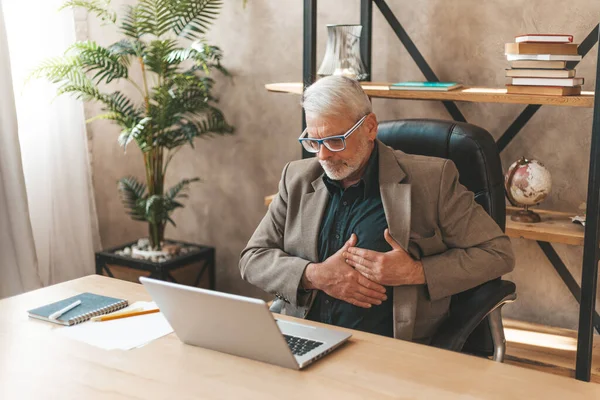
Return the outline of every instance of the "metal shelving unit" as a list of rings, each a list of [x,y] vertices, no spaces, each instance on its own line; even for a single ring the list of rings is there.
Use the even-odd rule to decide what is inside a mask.
[[[571,292],[580,304],[576,369],[576,379],[590,381],[594,326],[600,333],[600,318],[595,310],[598,269],[600,254],[599,238],[600,232],[600,102],[591,94],[557,104],[543,96],[528,96],[528,104],[497,141],[499,151],[503,151],[543,104],[590,107],[594,108],[588,182],[586,226],[584,236],[572,240],[583,240],[584,249],[581,288],[577,283],[551,245],[552,236],[540,236],[538,229],[529,227],[531,236],[520,236],[536,241]],[[372,61],[372,28],[373,4],[377,7],[428,81],[440,81],[391,10],[385,0],[360,0],[360,22],[363,27],[361,39],[361,55],[370,77]],[[303,85],[309,85],[316,80],[316,36],[317,0],[304,0],[303,67]],[[442,101],[450,116],[456,121],[467,121],[453,100],[464,101],[520,103],[522,101],[510,101],[509,97],[489,101],[492,97],[481,99],[452,98],[447,97],[429,98],[423,93],[415,93],[412,97],[408,94],[389,96],[373,96]],[[599,29],[598,24],[579,46],[579,54],[585,56],[599,40]],[[595,93],[600,92],[600,51],[596,63],[596,76]],[[305,117],[303,112],[302,128],[305,128]],[[568,67],[572,68],[578,63],[570,63]],[[281,90],[293,93],[293,90]],[[303,152],[303,157],[310,156]]]

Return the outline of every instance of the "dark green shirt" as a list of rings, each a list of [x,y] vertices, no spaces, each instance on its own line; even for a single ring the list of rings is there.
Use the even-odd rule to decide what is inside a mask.
[[[384,231],[387,227],[379,187],[378,155],[377,146],[375,146],[362,179],[357,184],[344,189],[340,182],[329,179],[325,174],[323,178],[330,195],[329,201],[321,224],[318,242],[319,263],[324,261],[339,250],[354,232],[358,238],[357,247],[383,252],[391,251],[391,246],[384,240]],[[386,287],[387,300],[380,305],[374,305],[369,309],[358,307],[318,291],[315,301],[307,317],[311,320],[391,337],[393,336],[393,308],[391,287]]]

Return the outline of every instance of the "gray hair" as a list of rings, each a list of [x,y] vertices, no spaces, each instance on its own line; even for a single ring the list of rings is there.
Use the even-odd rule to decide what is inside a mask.
[[[305,90],[302,97],[302,106],[306,113],[314,114],[323,117],[345,117],[356,120],[372,112],[372,106],[370,101],[358,81],[342,76],[328,76],[320,79]]]

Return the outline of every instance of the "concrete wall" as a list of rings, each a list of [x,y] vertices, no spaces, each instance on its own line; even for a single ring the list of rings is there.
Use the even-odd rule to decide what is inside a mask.
[[[186,208],[175,213],[177,228],[167,228],[167,237],[215,246],[217,250],[218,290],[254,296],[264,295],[240,279],[237,265],[240,252],[265,212],[263,197],[276,191],[281,170],[287,161],[300,158],[300,148],[296,141],[301,125],[301,110],[298,96],[265,92],[264,83],[300,81],[302,72],[302,1],[293,0],[250,0],[245,10],[241,0],[229,0],[209,35],[209,41],[222,47],[225,55],[224,63],[235,76],[231,81],[221,76],[215,92],[221,99],[220,106],[237,130],[235,136],[198,141],[195,149],[184,148],[173,162],[167,181],[172,183],[183,177],[200,176],[204,182],[193,187]],[[441,80],[454,80],[471,85],[500,87],[505,83],[504,71],[508,64],[503,53],[504,43],[512,41],[516,34],[542,32],[572,33],[579,43],[597,23],[600,7],[598,2],[545,0],[518,1],[438,0],[388,0],[389,5]],[[553,190],[543,207],[565,211],[574,210],[585,201],[592,112],[588,109],[552,107],[545,106],[535,115],[527,126],[502,154],[504,168],[523,155],[543,161],[553,174]],[[125,155],[117,144],[118,128],[104,122],[94,122],[90,127],[94,185],[102,240],[106,248],[146,235],[146,226],[127,219],[117,195],[116,180],[128,173],[143,177],[142,161],[138,150],[131,146]],[[534,241],[513,240],[517,257],[516,271],[507,277],[518,284],[519,301],[505,308],[505,315],[530,321],[574,328],[578,319],[577,304]],[[378,10],[374,6],[373,51],[373,80],[378,81],[422,80],[422,75]],[[498,138],[525,106],[518,105],[460,103],[459,107],[469,122],[483,126]],[[327,23],[359,23],[359,0],[320,0],[318,11],[318,62],[323,59]],[[374,99],[374,107],[380,120],[414,117],[450,118],[440,102],[401,101]],[[579,281],[583,248],[557,244],[556,249]],[[578,75],[586,78],[585,90],[593,90],[597,52],[595,48],[578,67]],[[113,32],[101,27],[90,17],[87,29],[90,38],[106,44],[118,39]],[[86,108],[91,117],[97,111],[97,107]],[[112,1],[118,7],[126,2]]]

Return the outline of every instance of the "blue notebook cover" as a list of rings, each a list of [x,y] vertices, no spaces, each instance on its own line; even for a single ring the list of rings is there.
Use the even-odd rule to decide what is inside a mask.
[[[394,83],[390,85],[390,89],[409,90],[450,90],[462,87],[462,85],[456,82],[416,82],[410,81],[408,82],[402,82]]]
[[[128,305],[128,300],[109,297],[86,292],[66,299],[27,311],[30,317],[64,325],[72,325],[86,321],[95,316],[110,313],[125,307]],[[81,300],[81,304],[67,312],[55,320],[50,320],[49,316],[53,313],[64,308],[77,300]]]

